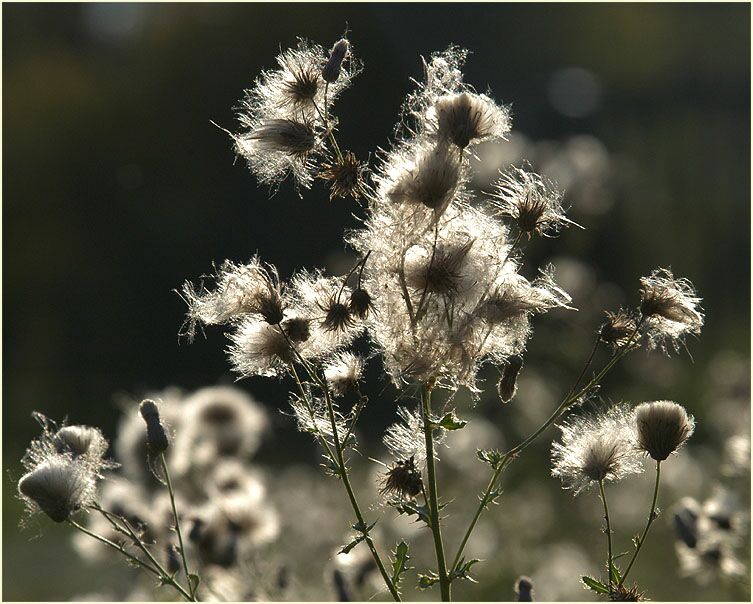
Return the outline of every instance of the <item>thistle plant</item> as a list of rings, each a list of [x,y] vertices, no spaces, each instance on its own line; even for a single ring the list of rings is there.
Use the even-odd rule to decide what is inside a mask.
[[[533,324],[549,311],[575,312],[570,295],[558,285],[551,265],[527,275],[523,261],[528,243],[538,237],[555,237],[563,228],[582,227],[568,217],[562,190],[528,166],[510,168],[481,190],[473,190],[475,148],[484,141],[504,144],[512,124],[509,108],[464,82],[462,70],[468,51],[452,46],[423,60],[424,76],[405,100],[391,146],[377,150],[373,166],[339,143],[336,102],[363,68],[345,37],[328,49],[304,40],[279,55],[276,68],[262,72],[236,107],[240,130],[231,135],[233,147],[259,181],[277,191],[288,178],[299,195],[323,182],[332,199],[351,199],[361,225],[343,235],[355,258],[349,271],[335,276],[316,269],[300,269],[289,280],[255,254],[246,263],[227,259],[199,281],[186,281],[179,291],[188,308],[181,334],[191,340],[208,325],[226,328],[230,366],[239,378],[278,378],[290,385],[289,406],[298,428],[319,443],[324,472],[340,484],[350,508],[352,533],[337,555],[366,553],[390,598],[399,602],[406,594],[412,549],[408,536],[394,544],[378,542],[380,519],[354,486],[353,459],[363,453],[357,438],[360,416],[370,400],[361,392],[367,363],[378,363],[400,399],[396,420],[382,437],[390,458],[373,488],[391,514],[406,515],[428,529],[433,546],[433,565],[418,570],[417,588],[436,589],[442,601],[450,601],[456,582],[473,581],[472,571],[481,561],[466,549],[482,515],[502,498],[502,475],[537,440],[557,421],[563,436],[552,448],[553,475],[575,494],[597,489],[603,506],[607,539],[605,578],[582,578],[590,589],[611,599],[639,599],[641,590],[626,583],[657,515],[660,469],[693,433],[694,419],[680,406],[669,401],[615,406],[594,414],[582,414],[582,404],[598,395],[603,378],[625,357],[643,347],[677,351],[687,334],[698,335],[705,319],[692,283],[660,268],[640,280],[635,308],[606,310],[604,323],[593,326],[593,345],[577,376],[544,422],[513,447],[480,449],[475,453],[489,479],[470,517],[450,516],[454,500],[465,495],[439,488],[440,446],[452,432],[469,428],[457,395],[463,389],[477,402],[486,388],[478,373],[486,364],[499,368],[498,399],[513,406]],[[100,505],[94,494],[103,458],[67,451],[34,454],[18,490],[30,506],[71,524],[153,574],[188,601],[219,592],[195,569],[210,561],[231,567],[237,560],[238,534],[254,522],[246,508],[254,481],[239,470],[234,479],[243,495],[227,496],[206,486],[208,477],[217,482],[216,460],[224,455],[245,459],[255,447],[260,421],[244,404],[227,401],[214,405],[189,397],[173,443],[155,401],[141,403],[143,453],[156,480],[166,488],[174,532],[164,541],[145,542],[135,522]],[[648,520],[623,571],[617,566],[606,486],[643,470],[642,454],[655,462],[656,478]],[[122,539],[113,541],[72,521],[77,510],[96,511]],[[521,577],[514,586],[518,601],[531,601],[535,578]],[[340,598],[350,593],[345,573],[339,568],[331,575]],[[447,540],[449,521],[463,524],[459,543]],[[184,507],[181,497],[194,498],[205,497],[203,508]],[[70,441],[85,442],[84,432],[69,432]],[[218,528],[229,519],[235,529]]]

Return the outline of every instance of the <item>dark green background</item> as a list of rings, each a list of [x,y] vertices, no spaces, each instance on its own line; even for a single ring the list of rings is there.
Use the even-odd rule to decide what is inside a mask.
[[[712,403],[700,396],[703,370],[716,350],[731,350],[748,360],[750,335],[750,6],[715,3],[686,5],[564,5],[426,4],[84,5],[6,4],[3,10],[3,313],[4,598],[57,600],[86,589],[86,579],[71,571],[60,531],[45,524],[43,539],[29,541],[38,531],[18,532],[20,508],[13,498],[19,458],[36,429],[31,410],[99,426],[112,435],[118,413],[112,394],[179,385],[188,389],[229,380],[222,335],[217,330],[190,346],[177,343],[185,306],[172,289],[209,270],[211,260],[246,259],[256,250],[288,276],[295,267],[322,265],[330,252],[342,250],[342,230],[356,225],[349,201],[330,202],[320,186],[300,200],[287,183],[273,199],[233,155],[227,137],[209,122],[234,127],[232,107],[262,68],[273,66],[274,55],[302,35],[329,46],[347,26],[365,70],[338,104],[342,143],[363,157],[388,141],[411,77],[420,77],[420,57],[454,42],[472,49],[465,80],[513,105],[514,127],[534,140],[589,133],[631,166],[612,211],[586,225],[589,229],[535,245],[536,259],[555,251],[578,257],[634,297],[638,277],[664,265],[693,281],[704,298],[708,322],[701,340],[691,344],[695,365],[685,356],[671,361],[681,372],[653,399],[680,391],[699,418]],[[557,113],[547,99],[547,83],[554,72],[569,65],[589,69],[600,82],[603,97],[596,112],[574,120]],[[266,448],[262,455],[268,464],[313,456],[311,446],[279,418],[279,440],[295,446]],[[242,383],[274,408],[284,400],[284,385],[259,379]],[[641,386],[619,372],[612,382],[616,396],[640,396]],[[393,407],[371,409],[372,442],[392,418]],[[529,363],[553,358],[557,351],[534,338]],[[591,334],[562,331],[582,357]],[[575,358],[562,360],[562,371],[575,370]]]

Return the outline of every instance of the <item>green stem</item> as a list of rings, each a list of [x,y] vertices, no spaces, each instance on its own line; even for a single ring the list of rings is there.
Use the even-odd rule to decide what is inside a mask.
[[[612,579],[613,557],[612,548],[612,535],[607,500],[603,483],[603,480],[598,480],[599,486],[600,496],[603,503],[606,526],[605,532],[607,536],[608,550],[607,567],[608,579],[608,583],[611,593]]]
[[[395,601],[401,601],[400,596],[385,568],[371,537],[368,532],[367,525],[362,514],[350,482],[338,432],[338,428],[333,405],[328,391],[325,386],[324,391],[325,400],[333,434],[333,439],[337,461],[340,471],[340,477],[342,480],[349,498],[352,507],[363,535],[381,575],[390,593]]]
[[[422,389],[422,397],[421,406],[425,440],[427,473],[429,492],[429,503],[431,519],[431,529],[433,534],[439,574],[441,594],[442,601],[451,601],[451,587],[446,565],[441,532],[441,527],[438,502],[437,485],[435,470],[433,442],[433,431],[429,418],[431,411],[431,387],[427,384]]]
[[[162,468],[165,476],[173,514],[175,522],[175,529],[177,534],[180,550],[182,564],[188,587],[192,600],[196,601],[195,591],[197,586],[194,586],[188,569],[187,558],[182,536],[179,519],[175,502],[175,496],[164,452],[160,454]]]
[[[597,384],[630,349],[632,343],[643,321],[641,319],[626,343],[610,360],[601,371],[580,390],[574,394],[574,392],[591,363],[598,347],[598,338],[596,341],[580,375],[562,402],[544,424],[523,442],[509,450],[502,456],[502,460],[494,471],[493,475],[483,496],[457,553],[454,566],[456,566],[462,555],[465,546],[481,514],[487,503],[487,499],[503,471],[521,451],[531,444],[534,440],[562,415],[564,411]]]
[[[656,512],[656,504],[658,496],[660,480],[660,467],[661,461],[656,461],[656,475],[652,501],[650,510],[645,528],[636,546],[635,551],[625,572],[619,584],[620,587],[627,578],[628,575],[644,543],[650,528],[652,524],[658,515]]]

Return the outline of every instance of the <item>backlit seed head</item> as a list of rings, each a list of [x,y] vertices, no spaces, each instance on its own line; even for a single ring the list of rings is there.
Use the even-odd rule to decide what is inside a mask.
[[[414,498],[421,492],[423,488],[421,475],[415,465],[415,460],[412,455],[409,459],[403,461],[399,461],[390,468],[385,474],[383,481],[383,486],[380,492],[384,495],[395,495],[401,498]]]
[[[292,342],[297,343],[304,342],[308,340],[311,334],[310,327],[310,320],[299,317],[286,320],[282,323],[282,327],[287,336]]]
[[[344,396],[355,389],[362,376],[364,365],[364,359],[358,355],[348,352],[342,352],[335,355],[331,362],[324,366],[324,374],[331,391],[337,396]]]
[[[108,445],[100,430],[87,426],[73,425],[71,426],[65,426],[58,431],[53,438],[53,443],[58,453],[63,453],[70,452],[74,457],[84,455],[91,453],[100,457],[104,454],[107,449]]]
[[[344,331],[355,323],[347,304],[340,302],[337,296],[332,296],[325,305],[320,306],[321,310],[325,312],[325,316],[322,322],[322,326],[325,331]]]
[[[463,275],[463,266],[475,241],[471,240],[462,244],[437,246],[433,253],[417,248],[415,254],[407,253],[405,272],[408,284],[415,289],[445,296],[452,296],[460,292]]]
[[[436,116],[438,137],[448,140],[461,149],[466,148],[470,143],[484,140],[488,138],[502,138],[510,129],[511,123],[508,110],[498,106],[486,96],[468,92],[463,92],[456,94],[446,95],[438,98],[433,107],[433,112]]]
[[[318,177],[329,182],[330,188],[330,199],[350,197],[354,199],[359,199],[362,195],[362,190],[364,182],[364,174],[367,168],[366,164],[359,162],[356,156],[352,152],[348,151],[340,158],[336,158],[330,163],[324,163]]]
[[[316,138],[313,128],[308,124],[289,119],[268,119],[263,121],[249,133],[242,135],[241,139],[249,141],[260,151],[280,152],[293,156],[306,155],[315,148]],[[243,154],[243,145],[239,142],[240,150]]]
[[[659,401],[655,402],[643,403],[635,407],[635,427],[638,446],[653,459],[657,461],[665,460],[682,446],[693,433],[695,425],[693,417],[688,415],[685,409],[679,404],[669,401]]]
[[[19,494],[24,501],[29,512],[42,511],[55,522],[62,522],[68,519],[72,513],[92,503],[94,499],[96,474],[92,470],[91,466],[83,461],[74,459],[67,455],[56,455],[41,463],[21,478],[18,484]]]
[[[373,308],[373,304],[372,299],[367,290],[359,287],[352,291],[349,302],[349,310],[354,316],[362,320],[366,319]]]
[[[610,346],[615,350],[626,345],[632,336],[632,346],[639,346],[638,342],[640,338],[640,334],[636,333],[636,322],[629,312],[620,308],[616,314],[609,311],[605,311],[607,319],[600,329],[599,334],[600,340]]]

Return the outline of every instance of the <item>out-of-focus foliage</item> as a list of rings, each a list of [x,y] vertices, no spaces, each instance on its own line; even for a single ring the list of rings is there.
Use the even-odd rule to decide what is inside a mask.
[[[14,463],[36,430],[29,412],[42,407],[50,416],[97,425],[112,437],[120,412],[112,394],[230,382],[221,336],[213,332],[190,347],[177,345],[185,305],[172,291],[187,276],[210,271],[210,260],[246,259],[257,250],[288,275],[298,266],[347,266],[339,242],[344,229],[355,225],[350,206],[316,186],[302,201],[287,183],[273,199],[233,157],[228,137],[208,122],[234,127],[231,107],[256,74],[300,34],[328,46],[347,27],[366,70],[338,103],[342,140],[361,157],[387,141],[410,77],[420,77],[420,57],[455,42],[471,49],[466,80],[489,85],[513,109],[514,129],[510,142],[478,150],[489,180],[500,166],[526,159],[568,191],[572,218],[588,229],[567,231],[556,241],[536,241],[527,253],[532,267],[551,260],[580,313],[539,319],[514,402],[503,407],[494,399],[494,374],[468,428],[449,437],[440,477],[443,495],[473,505],[467,494],[484,486],[487,470],[474,456],[481,439],[496,447],[517,442],[546,418],[586,356],[602,310],[637,302],[637,278],[659,265],[691,279],[703,297],[708,322],[701,339],[688,342],[693,359],[636,353],[606,381],[602,394],[614,400],[675,399],[694,413],[699,427],[686,451],[668,462],[660,506],[666,510],[682,496],[709,499],[718,481],[747,494],[746,476],[731,479],[723,454],[726,440],[749,424],[750,384],[750,146],[750,8],[744,5],[474,6],[350,5],[86,5],[7,5],[3,12],[4,156],[4,460],[13,478],[21,471]],[[474,556],[503,563],[473,567],[480,584],[457,588],[457,599],[509,599],[517,575],[532,575],[539,599],[589,598],[576,579],[596,568],[602,545],[596,497],[572,499],[547,472],[552,429],[504,476],[502,504],[484,516],[468,548]],[[118,570],[84,565],[71,553],[67,531],[40,521],[46,540],[29,542],[41,528],[17,529],[20,508],[7,481],[4,490],[4,596],[9,599],[60,599],[109,588]],[[315,473],[315,450],[276,409],[285,407],[287,388],[273,381],[249,380],[240,384],[271,408],[273,435],[256,458],[278,475],[270,494],[278,497],[280,518],[333,516],[332,527],[347,527],[345,501]],[[745,585],[712,583],[703,587],[680,575],[669,513],[656,524],[633,576],[654,599],[748,599]],[[394,391],[377,380],[379,368],[370,366],[371,402],[363,417],[365,451],[379,456],[379,437],[395,415]],[[323,542],[332,529],[299,538],[307,581],[322,581],[313,597],[331,597],[326,561],[346,540]],[[649,473],[615,488],[611,498],[624,535],[640,530],[646,507],[632,508],[636,490],[650,495]],[[411,565],[430,563],[430,543],[422,536],[427,554],[411,550]],[[403,534],[409,526],[400,518],[398,532],[385,523],[385,536]],[[376,494],[377,484],[364,478],[357,490]],[[452,515],[465,518],[471,512],[459,502]],[[38,568],[48,569],[48,581],[39,581]],[[367,460],[353,474],[367,476]]]

